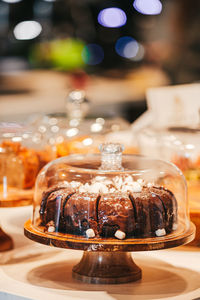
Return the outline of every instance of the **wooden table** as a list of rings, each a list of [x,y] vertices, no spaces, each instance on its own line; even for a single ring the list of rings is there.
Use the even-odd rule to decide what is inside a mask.
[[[42,299],[55,300],[68,299],[107,300],[114,299],[118,300],[147,299],[170,299],[191,300],[200,297],[200,248],[194,248],[189,246],[185,246],[167,250],[134,253],[134,260],[143,268],[143,277],[141,281],[131,283],[115,285],[96,285],[83,283],[73,279],[71,274],[72,266],[81,259],[82,251],[53,248],[38,244],[31,241],[23,236],[23,224],[29,218],[33,208],[29,207],[13,208],[0,208],[0,219],[6,231],[13,237],[15,244],[15,249],[11,251],[0,254],[0,299],[19,300],[24,299]]]
[[[42,70],[34,70],[8,74],[0,74],[0,120],[13,120],[13,118],[24,116],[28,114],[39,113],[49,113],[64,112],[65,108],[65,100],[70,89],[70,77],[67,73],[61,72]],[[145,96],[146,89],[149,87],[165,85],[169,84],[169,80],[166,74],[161,70],[156,67],[144,67],[132,71],[126,74],[122,73],[121,77],[92,75],[88,77],[88,83],[86,87],[86,95],[91,103],[91,111],[99,115],[115,111],[119,114],[122,105],[136,101],[143,100]]]

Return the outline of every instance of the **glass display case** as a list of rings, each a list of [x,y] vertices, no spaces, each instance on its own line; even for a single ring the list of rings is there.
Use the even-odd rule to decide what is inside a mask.
[[[26,205],[32,203],[33,195],[33,188],[37,174],[44,165],[55,157],[51,147],[46,142],[38,133],[32,131],[24,125],[15,123],[1,123],[0,126],[0,206],[17,206]]]
[[[89,238],[115,238],[119,239],[134,238],[167,238],[178,235],[189,226],[189,219],[187,202],[186,185],[184,177],[178,168],[168,163],[157,160],[151,160],[147,158],[138,156],[126,155],[121,156],[121,145],[112,153],[113,144],[107,144],[111,146],[102,146],[102,155],[78,155],[70,156],[58,159],[50,163],[42,170],[37,178],[34,200],[34,208],[33,225],[39,230],[43,232],[47,231],[54,235],[60,233],[76,235],[86,239]]]
[[[141,130],[138,135],[138,142],[141,153],[156,158],[161,158],[172,162],[181,169],[186,178],[188,187],[188,191],[189,205],[191,217],[193,221],[197,227],[197,233],[196,240],[200,241],[200,234],[199,230],[200,226],[199,218],[200,214],[200,146],[199,142],[200,138],[200,128],[188,127],[179,127],[159,128],[149,127]]]
[[[123,143],[125,147],[125,153],[133,154],[138,152],[136,143],[134,137],[132,136],[130,124],[122,118],[104,117],[95,116],[88,114],[90,104],[85,97],[85,93],[81,90],[75,90],[70,92],[66,100],[66,114],[64,113],[41,116],[32,123],[32,126],[39,132],[43,132],[46,136],[50,143],[55,149],[58,157],[64,156],[77,153],[85,154],[90,153],[99,153],[98,144],[106,142],[116,142]]]

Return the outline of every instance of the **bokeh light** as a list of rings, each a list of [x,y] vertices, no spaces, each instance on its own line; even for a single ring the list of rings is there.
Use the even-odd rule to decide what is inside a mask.
[[[100,11],[99,15],[98,16],[98,23],[105,27],[115,28],[120,27],[126,24],[127,18],[125,12],[121,9],[116,7],[112,7],[110,8],[106,8]]]
[[[130,59],[135,58],[137,54],[139,49],[139,45],[137,41],[133,38],[129,36],[125,36],[118,39],[115,45],[115,49],[118,54],[123,57]]]
[[[4,2],[12,4],[13,3],[17,3],[23,0],[1,0]]]
[[[24,21],[19,23],[15,26],[15,27],[13,32],[16,39],[19,40],[30,40],[35,38],[41,33],[42,29],[42,28],[41,24],[35,21]]]
[[[139,13],[147,15],[156,15],[161,13],[162,9],[162,3],[158,0],[135,0],[133,4],[133,6]]]
[[[82,52],[85,45],[83,41],[78,39],[72,38],[68,38],[64,39],[58,39],[50,41],[41,42],[33,46],[30,56],[30,60],[34,66],[48,66],[53,67],[59,70],[74,70],[84,67],[84,62],[82,56]]]
[[[50,45],[50,59],[52,63],[55,67],[59,69],[72,70],[80,67],[83,65],[82,52],[84,47],[84,43],[80,40],[72,38],[68,38],[68,39],[52,41]]]
[[[82,58],[85,64],[91,65],[95,65],[99,64],[103,61],[104,57],[104,53],[103,49],[100,45],[96,44],[87,44],[83,49],[82,54]]]
[[[131,60],[136,61],[140,61],[144,58],[145,52],[145,51],[144,47],[140,44],[138,44],[139,46],[138,52],[137,52],[136,56],[131,58]]]

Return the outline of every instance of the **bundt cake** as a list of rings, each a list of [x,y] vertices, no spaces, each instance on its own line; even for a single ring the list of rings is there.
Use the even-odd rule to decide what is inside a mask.
[[[121,177],[117,176],[111,179],[109,179],[98,176],[90,183],[83,183],[74,181],[70,182],[66,182],[61,186],[57,185],[48,190],[43,193],[40,209],[40,214],[41,226],[44,226],[46,231],[51,232],[55,231],[77,235],[82,235],[89,238],[100,237],[115,237],[119,239],[141,237],[163,236],[177,229],[177,202],[175,197],[172,192],[165,188],[152,185],[151,183],[146,184],[140,179],[134,181],[130,175]]]

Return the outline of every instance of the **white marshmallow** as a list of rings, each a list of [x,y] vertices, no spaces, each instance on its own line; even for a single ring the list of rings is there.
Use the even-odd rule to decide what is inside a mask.
[[[71,182],[70,183],[71,187],[74,188],[78,188],[81,184],[81,182],[73,181]]]
[[[95,233],[93,229],[91,228],[90,228],[86,230],[86,234],[88,238],[92,238],[95,237]]]
[[[115,237],[118,239],[125,239],[126,235],[123,231],[119,230],[118,229],[115,233]]]
[[[105,185],[103,185],[100,190],[103,194],[104,192],[104,194],[109,192],[109,190],[107,186]]]
[[[120,190],[123,183],[123,181],[121,177],[117,176],[114,178],[114,183],[116,188],[119,190]]]
[[[176,230],[178,228],[178,224],[173,224],[172,229],[172,230]]]
[[[103,185],[101,182],[98,182],[94,183],[90,186],[89,191],[92,193],[99,193]]]
[[[85,183],[85,186],[86,190],[91,193],[98,193],[102,192],[103,193],[107,193],[109,192],[108,188],[104,183],[100,182],[96,182],[96,183],[91,184],[93,185],[87,185],[87,187]],[[79,190],[80,192],[80,189]]]
[[[101,182],[106,180],[106,177],[104,176],[97,176],[94,178],[94,182]]]
[[[142,179],[138,179],[137,182],[141,185],[143,186],[144,184],[144,180]]]
[[[137,192],[135,193],[140,192],[142,191],[142,189],[141,185],[137,182],[133,182],[132,186],[132,190],[131,188],[132,192]]]
[[[121,189],[122,192],[132,191],[133,189],[134,188],[130,185],[124,185]]]
[[[124,181],[125,181],[125,183],[129,184],[133,182],[133,179],[130,175],[126,177]]]
[[[158,237],[166,235],[166,232],[164,228],[163,229],[159,229],[155,231],[156,236],[158,236]]]
[[[83,193],[87,192],[87,188],[86,190],[85,186],[80,186],[79,188],[79,192],[82,193]]]
[[[112,180],[108,179],[107,180],[105,176],[98,176],[93,179],[91,184],[87,183],[83,184],[80,182],[73,181],[70,183],[71,187],[76,188],[78,188],[80,193],[105,193],[103,194],[109,193],[113,193],[118,191],[121,192],[141,192],[143,187],[144,183],[143,179],[138,179],[137,181],[133,181],[133,179],[131,175],[124,177],[123,178],[119,176],[114,177]],[[147,186],[152,186],[152,184],[148,182]]]
[[[55,227],[53,226],[49,226],[48,228],[48,232],[53,233],[51,232],[55,232]]]

